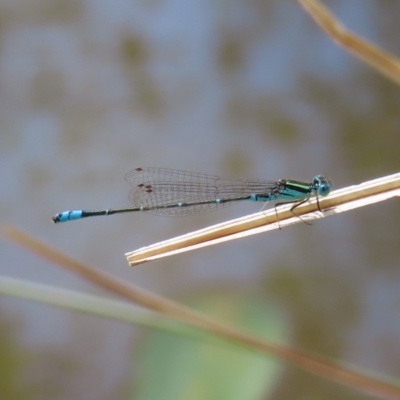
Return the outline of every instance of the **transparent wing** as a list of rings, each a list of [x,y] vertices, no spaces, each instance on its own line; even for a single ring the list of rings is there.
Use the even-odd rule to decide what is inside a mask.
[[[234,180],[222,179],[217,176],[162,168],[137,168],[125,174],[125,179],[133,188],[129,195],[129,199],[138,207],[152,207],[148,212],[156,215],[179,216],[188,215],[210,211],[232,204],[253,194],[269,193],[277,184],[273,181],[266,181],[242,179]],[[159,208],[157,206],[174,205],[183,202],[183,207]],[[212,202],[217,199],[229,200],[227,202],[219,203]],[[189,204],[210,201],[210,204]]]

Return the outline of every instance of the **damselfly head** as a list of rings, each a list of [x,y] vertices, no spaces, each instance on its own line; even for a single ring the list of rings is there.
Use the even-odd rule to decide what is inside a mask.
[[[317,193],[317,195],[323,197],[327,196],[330,192],[332,187],[332,182],[324,175],[318,175],[313,178],[313,188]]]

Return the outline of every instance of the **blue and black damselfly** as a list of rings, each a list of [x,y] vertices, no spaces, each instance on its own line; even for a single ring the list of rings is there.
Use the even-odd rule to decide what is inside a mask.
[[[136,207],[130,208],[110,209],[93,211],[89,210],[81,210],[65,211],[57,214],[52,217],[54,223],[69,221],[93,216],[110,215],[119,213],[143,211],[157,215],[170,216],[180,216],[189,215],[211,211],[244,200],[263,202],[278,201],[275,207],[283,203],[295,203],[291,209],[294,214],[294,209],[313,196],[322,197],[329,195],[332,186],[331,182],[323,175],[316,175],[310,183],[286,179],[275,181],[240,179],[222,179],[218,176],[161,168],[137,168],[125,174],[125,180],[134,187],[128,196]]]

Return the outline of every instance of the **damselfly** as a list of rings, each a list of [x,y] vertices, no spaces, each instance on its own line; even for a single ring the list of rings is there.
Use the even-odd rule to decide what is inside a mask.
[[[89,210],[81,210],[65,211],[57,214],[52,217],[54,223],[62,222],[94,216],[109,215],[119,213],[142,211],[158,215],[169,216],[182,216],[211,211],[244,200],[263,202],[278,201],[275,207],[283,203],[295,203],[291,210],[295,214],[293,210],[313,196],[323,197],[328,195],[333,184],[323,175],[316,175],[310,183],[286,179],[275,181],[240,179],[222,179],[218,176],[161,168],[137,168],[125,174],[125,180],[134,187],[128,196],[135,206],[134,208],[109,209],[93,211]]]

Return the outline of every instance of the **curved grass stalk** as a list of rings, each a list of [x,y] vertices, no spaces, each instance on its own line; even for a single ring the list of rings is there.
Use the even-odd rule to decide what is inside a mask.
[[[335,41],[364,62],[384,75],[400,86],[400,59],[388,52],[380,48],[376,45],[353,33],[343,26],[326,7],[317,0],[298,0],[303,7],[314,19],[323,30]]]

